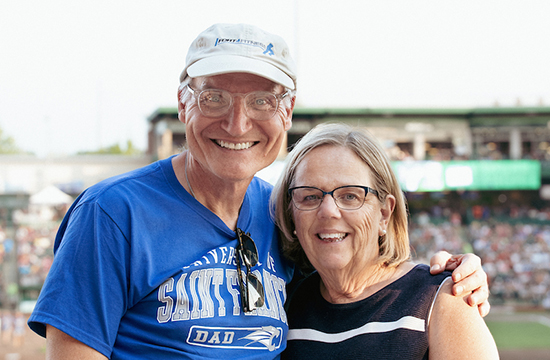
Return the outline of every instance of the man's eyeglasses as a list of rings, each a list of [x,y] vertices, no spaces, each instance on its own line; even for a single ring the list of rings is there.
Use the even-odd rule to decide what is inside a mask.
[[[258,252],[256,246],[249,233],[244,233],[241,229],[237,228],[236,234],[237,232],[238,244],[236,250],[237,254],[236,258],[238,275],[241,297],[241,304],[245,312],[250,312],[264,305],[265,294],[263,285],[260,281],[251,271],[251,267],[255,266],[258,262]],[[241,270],[241,263],[246,267],[246,273],[244,276]]]
[[[235,97],[239,96],[243,97],[245,111],[248,116],[253,119],[262,121],[271,119],[277,111],[281,100],[290,94],[290,90],[280,95],[276,95],[272,93],[264,91],[256,91],[244,94],[233,93],[219,89],[206,89],[201,91],[192,89],[189,85],[186,86],[197,100],[199,109],[204,116],[213,118],[222,116],[228,113],[233,105]]]
[[[294,187],[289,189],[288,192],[295,207],[300,210],[308,211],[317,209],[321,204],[325,195],[331,195],[339,208],[343,210],[356,210],[362,207],[369,192],[377,196],[378,196],[378,192],[375,190],[365,186],[355,185],[346,185],[334,189],[334,190],[327,192],[315,187],[305,186]]]

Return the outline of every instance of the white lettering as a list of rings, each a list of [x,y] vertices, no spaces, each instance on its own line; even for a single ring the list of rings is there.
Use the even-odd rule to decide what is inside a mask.
[[[220,343],[219,335],[220,333],[219,331],[215,331],[213,335],[208,342],[211,344],[213,343],[218,344]]]
[[[268,253],[267,264],[268,269],[273,270],[271,271],[276,272],[275,266],[275,262],[273,258],[270,253]]]
[[[229,344],[233,342],[233,340],[235,333],[233,332],[225,332],[224,339],[222,343],[225,344]]]
[[[214,260],[215,263],[218,263],[218,255],[216,249],[213,249],[209,251],[208,254],[210,254]]]
[[[206,342],[208,336],[208,332],[206,331],[197,330],[197,334],[195,339],[193,340],[197,342],[202,342],[202,343]]]
[[[279,313],[280,319],[283,323],[288,324],[285,310],[284,309],[284,303],[287,297],[286,290],[286,282],[282,279],[271,274],[272,283],[275,291],[274,291],[277,302],[279,309]]]
[[[232,247],[230,247],[229,250],[229,252],[227,264],[230,265],[236,266],[235,249]]]
[[[221,247],[219,248],[222,254],[221,263],[225,263],[226,261],[227,248],[225,247]]]
[[[199,305],[199,300],[197,294],[197,288],[196,281],[200,275],[200,271],[196,270],[191,273],[191,274],[189,278],[190,284],[189,282],[193,304],[191,314],[191,319],[199,319],[200,317]]]
[[[173,305],[173,299],[165,293],[173,291],[174,278],[171,278],[166,281],[159,287],[158,294],[158,300],[166,305],[158,308],[157,313],[157,320],[160,324],[169,321]]]
[[[202,304],[201,318],[209,318],[214,317],[214,307],[213,300],[210,294],[210,291],[213,274],[213,269],[204,269],[200,271],[200,275],[198,285],[199,294]]]
[[[231,295],[233,299],[233,315],[239,316],[240,312],[240,304],[239,299],[240,293],[237,276],[237,269],[226,269],[226,273],[227,289]]]
[[[189,302],[189,298],[186,291],[185,284],[185,280],[187,276],[187,273],[183,273],[177,283],[176,288],[176,292],[177,300],[176,307],[172,316],[172,321],[189,320],[190,318]]]
[[[220,293],[220,286],[223,285],[223,269],[216,268],[215,270],[214,268],[214,274],[213,278],[212,283],[214,286],[214,294],[217,300],[219,305],[218,308],[218,316],[222,317],[226,315],[225,302]]]
[[[274,293],[273,285],[272,284],[272,280],[269,272],[264,269],[263,274],[263,278],[264,282],[263,282],[265,294],[265,305],[263,310],[262,315],[274,318],[278,315],[278,308]]]

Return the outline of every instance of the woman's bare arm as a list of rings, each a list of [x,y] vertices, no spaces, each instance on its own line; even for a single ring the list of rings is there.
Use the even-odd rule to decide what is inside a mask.
[[[481,359],[499,359],[498,351],[494,340],[482,317],[479,316],[478,309],[467,304],[467,297],[452,296],[452,281],[447,280],[442,286],[435,300],[428,328],[429,346],[429,359]]]

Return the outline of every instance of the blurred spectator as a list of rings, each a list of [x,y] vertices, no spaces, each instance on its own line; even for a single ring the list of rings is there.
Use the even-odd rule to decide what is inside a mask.
[[[22,346],[24,342],[24,338],[26,327],[26,318],[23,313],[19,312],[17,312],[15,316],[13,327],[13,338],[12,345],[17,348]]]

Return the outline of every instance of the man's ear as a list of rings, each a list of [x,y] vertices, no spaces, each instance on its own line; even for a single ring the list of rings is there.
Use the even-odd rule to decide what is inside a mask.
[[[294,106],[295,106],[296,96],[294,96],[290,99],[291,103],[290,106],[286,108],[286,115],[284,121],[284,130],[287,131],[291,128],[292,122],[292,117]]]
[[[186,119],[185,114],[185,109],[184,98],[183,100],[184,92],[183,94],[184,88],[182,87],[181,86],[178,90],[178,95],[177,93],[178,102],[177,100],[178,106],[178,118],[181,122],[185,124]]]

